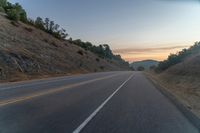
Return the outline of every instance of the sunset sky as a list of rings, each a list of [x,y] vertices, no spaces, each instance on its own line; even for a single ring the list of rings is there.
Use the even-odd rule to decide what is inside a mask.
[[[97,45],[100,44],[109,44],[114,52],[114,53],[119,54],[126,60],[130,62],[140,60],[149,59],[164,60],[170,53],[174,53],[181,49],[191,46],[195,41],[199,41],[200,33],[200,4],[199,0],[56,0],[10,0],[11,3],[19,2],[25,9],[31,18],[35,18],[39,16],[44,18],[49,17],[57,23],[64,27],[73,39],[77,39],[79,38],[84,41],[89,41]]]

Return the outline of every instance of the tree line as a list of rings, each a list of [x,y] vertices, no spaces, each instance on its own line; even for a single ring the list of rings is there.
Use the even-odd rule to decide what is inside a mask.
[[[27,13],[26,12],[20,4],[18,3],[13,4],[9,2],[6,0],[0,0],[0,12],[4,12],[6,13],[8,18],[12,20],[17,22],[20,21],[27,24],[31,25],[44,31],[50,34],[59,39],[67,39],[65,38],[69,35],[66,32],[66,30],[62,28],[60,28],[60,26],[53,21],[48,18],[44,19],[44,21],[41,17],[37,17],[36,20],[31,19],[27,17]]]
[[[175,54],[170,54],[167,59],[159,63],[158,68],[157,66],[156,71],[160,72],[165,70],[172,66],[177,64],[181,62],[187,58],[188,57],[194,54],[200,53],[200,42],[195,42],[195,44],[189,48],[188,49],[184,49],[181,51]]]
[[[102,44],[97,46],[92,44],[93,43],[87,42],[83,42],[83,41],[79,39],[75,40],[72,40],[72,38],[70,38],[69,41],[74,44],[79,46],[86,50],[88,50],[94,53],[100,57],[101,58],[112,60],[114,59],[115,60],[119,60],[117,61],[123,62],[123,63],[128,65],[129,63],[122,59],[120,55],[114,55],[108,44]]]

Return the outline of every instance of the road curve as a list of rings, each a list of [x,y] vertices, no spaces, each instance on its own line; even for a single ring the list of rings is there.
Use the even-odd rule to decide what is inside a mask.
[[[148,81],[142,73],[138,72],[130,72],[111,72],[88,74],[77,76],[70,76],[31,81],[0,85],[0,133],[80,133],[78,132],[89,133],[199,133],[198,129],[191,123],[187,119],[169,100],[156,89],[152,83]]]

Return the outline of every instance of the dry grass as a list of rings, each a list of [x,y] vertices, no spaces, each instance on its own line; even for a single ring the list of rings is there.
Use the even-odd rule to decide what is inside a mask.
[[[162,73],[163,74],[158,74],[151,72],[152,73],[147,73],[148,76],[152,78],[156,81],[168,91],[172,94],[188,108],[193,112],[200,118],[200,77],[194,76],[180,75],[170,74],[166,72]]]
[[[148,74],[152,77],[165,88],[177,97],[183,103],[196,114],[200,117],[200,54],[196,54],[189,57],[180,63],[171,67],[167,70],[161,73],[161,74],[154,73],[150,73]]]

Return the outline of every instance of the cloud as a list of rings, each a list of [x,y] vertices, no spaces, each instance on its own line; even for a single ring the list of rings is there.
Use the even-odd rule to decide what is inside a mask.
[[[152,59],[160,61],[166,59],[170,53],[175,53],[183,49],[184,48],[188,48],[189,46],[190,45],[186,45],[182,46],[178,45],[177,46],[159,47],[143,48],[133,48],[117,49],[116,49],[112,51],[116,54],[120,54],[121,55],[124,60],[125,58],[125,60],[130,62],[143,60],[148,59]]]
[[[190,46],[186,45],[184,46],[173,46],[165,47],[151,48],[132,48],[118,49],[113,50],[114,53],[123,54],[141,54],[145,53],[160,52],[158,53],[162,52],[169,51],[177,49],[180,49],[185,48]]]

